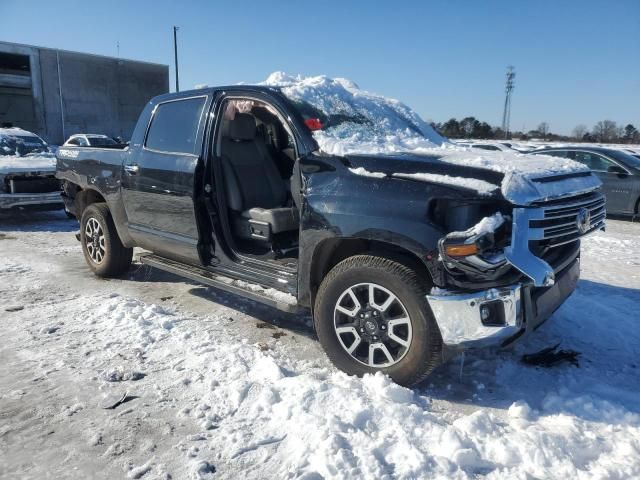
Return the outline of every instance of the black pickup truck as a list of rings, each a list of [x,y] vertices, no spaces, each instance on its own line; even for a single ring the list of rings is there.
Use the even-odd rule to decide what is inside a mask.
[[[146,264],[289,311],[311,308],[317,335],[329,357],[341,370],[358,375],[381,370],[403,385],[418,383],[451,354],[469,348],[508,345],[540,325],[574,291],[579,275],[580,237],[604,227],[604,198],[598,191],[600,183],[587,169],[565,162],[556,169],[536,164],[536,158],[452,147],[402,104],[356,91],[355,84],[338,84],[340,96],[328,98],[308,86],[239,85],[168,94],[153,99],[142,112],[129,145],[121,150],[64,146],[57,153],[57,177],[62,180],[65,205],[80,221],[79,237],[88,266],[99,276],[117,276],[129,269],[134,246],[146,250],[139,259]],[[390,151],[370,147],[393,142],[396,134],[433,147]],[[348,151],[357,139],[364,153]],[[396,132],[383,132],[392,125]]]

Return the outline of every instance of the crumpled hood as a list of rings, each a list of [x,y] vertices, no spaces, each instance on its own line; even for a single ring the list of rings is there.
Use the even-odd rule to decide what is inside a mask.
[[[490,196],[498,193],[515,205],[528,205],[532,203],[596,190],[602,183],[586,166],[570,160],[543,155],[533,155],[505,152],[479,151],[475,149],[443,146],[439,148],[422,149],[403,154],[383,155],[369,155],[351,154],[345,155],[351,165],[351,173],[374,177],[378,175],[442,184],[455,188],[474,190],[482,196]]]
[[[501,173],[503,177],[500,186],[503,196],[514,204],[526,205],[536,201],[544,201],[569,195],[591,191],[597,189],[601,184],[600,180],[585,166],[572,160],[546,155],[533,155],[514,152],[480,151],[470,148],[463,149],[455,148],[443,148],[439,160],[444,163],[488,170]]]
[[[56,159],[54,154],[34,154],[32,155],[21,156],[15,155],[4,155],[0,156],[0,175],[4,175],[12,173],[41,172],[49,172],[54,173],[56,169]]]

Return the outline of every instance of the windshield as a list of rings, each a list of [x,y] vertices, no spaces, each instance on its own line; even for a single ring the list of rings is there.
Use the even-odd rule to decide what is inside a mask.
[[[290,100],[300,113],[311,130],[321,149],[329,153],[341,154],[350,153],[390,153],[416,150],[418,148],[432,148],[442,145],[446,140],[442,137],[414,111],[399,101],[372,94],[362,90],[354,83],[347,79],[337,78],[333,79],[325,76],[311,77],[292,77],[278,71],[271,75],[264,84],[279,87],[281,92]]]
[[[117,141],[116,143],[113,139],[106,137],[88,137],[89,143],[90,141],[91,146],[108,146],[117,145]]]
[[[30,154],[43,153],[48,153],[48,148],[42,139],[36,136],[16,136],[0,135],[0,155],[22,156],[26,156]]]

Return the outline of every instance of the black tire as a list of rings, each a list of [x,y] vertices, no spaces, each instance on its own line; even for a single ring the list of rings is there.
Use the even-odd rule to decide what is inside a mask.
[[[85,259],[89,267],[99,277],[113,277],[121,275],[129,269],[132,259],[133,249],[124,247],[119,237],[109,210],[105,203],[95,203],[88,206],[83,212],[80,224],[80,238]],[[102,244],[104,253],[96,259],[92,252],[98,245],[93,241],[93,237],[87,238],[87,225],[90,221],[92,226],[98,224],[101,229],[103,239]]]
[[[389,375],[396,383],[407,386],[413,385],[423,380],[440,364],[442,357],[442,342],[440,333],[429,306],[426,297],[430,286],[411,269],[401,264],[385,258],[365,255],[360,255],[345,259],[333,268],[324,279],[320,287],[315,301],[314,322],[317,335],[327,355],[338,368],[349,374],[361,376],[367,373],[382,372]],[[402,357],[395,363],[386,367],[371,367],[360,362],[350,354],[339,339],[334,326],[334,311],[341,296],[348,288],[364,283],[373,283],[386,289],[395,295],[409,315],[412,332],[412,338]],[[367,348],[365,342],[362,347]]]

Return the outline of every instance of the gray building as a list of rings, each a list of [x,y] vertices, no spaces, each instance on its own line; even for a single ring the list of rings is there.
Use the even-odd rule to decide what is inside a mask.
[[[0,41],[0,126],[8,123],[36,133],[52,144],[60,144],[73,133],[100,133],[129,139],[139,114],[151,97],[169,92],[169,67],[165,65],[10,43]]]

